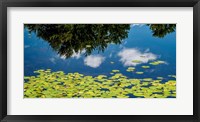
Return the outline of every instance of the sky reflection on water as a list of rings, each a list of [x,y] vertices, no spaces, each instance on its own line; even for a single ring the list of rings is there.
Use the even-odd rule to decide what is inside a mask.
[[[109,75],[113,69],[120,70],[120,72],[130,78],[151,78],[162,77],[166,78],[162,81],[166,81],[170,79],[169,75],[176,75],[176,32],[169,33],[165,37],[161,38],[156,37],[152,36],[152,33],[148,26],[141,24],[135,24],[131,26],[128,34],[128,38],[124,39],[121,44],[109,44],[107,48],[102,52],[97,51],[99,50],[94,50],[89,56],[84,56],[85,50],[77,52],[73,52],[70,58],[66,58],[65,56],[61,56],[55,51],[51,47],[47,42],[40,38],[34,33],[29,34],[27,29],[25,29],[24,34],[24,72],[25,76],[36,75],[32,72],[39,69],[52,69],[52,71],[57,71],[61,70],[66,73],[75,72],[83,73],[81,74],[96,76],[100,74]],[[161,60],[166,63],[159,65],[153,66],[148,63],[155,60]],[[129,66],[133,66],[137,69],[133,72],[128,72],[126,71]],[[149,69],[145,69],[140,66],[146,65],[151,67]],[[140,75],[134,72],[144,72],[144,74]],[[141,62],[137,63],[132,61],[134,60],[140,60]]]

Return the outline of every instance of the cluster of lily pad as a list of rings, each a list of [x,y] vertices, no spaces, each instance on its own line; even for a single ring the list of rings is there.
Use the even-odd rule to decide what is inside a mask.
[[[160,60],[156,61],[155,61],[148,63],[152,65],[156,65],[165,64],[165,62]]]
[[[132,72],[136,69],[133,67],[127,67],[129,68],[125,71],[130,72]]]
[[[78,72],[66,74],[62,71],[53,72],[49,69],[46,70],[38,70],[34,72],[38,75],[34,76],[28,76],[24,77],[25,82],[24,83],[24,97],[27,98],[135,98],[161,98],[176,97],[176,80],[170,80],[164,83],[160,81],[162,81],[162,77],[158,77],[157,79],[148,78],[140,79],[128,78],[121,73],[117,70],[112,70],[112,75],[108,77],[109,76],[103,75],[99,75],[95,77],[91,76],[87,76],[79,73]],[[130,70],[134,70],[131,67]]]
[[[165,64],[165,61],[157,60],[158,61],[153,61],[148,64],[153,65],[154,65],[154,66],[162,64]],[[133,67],[127,67],[129,68],[125,71],[130,72],[131,72],[135,71],[135,68]],[[145,66],[141,66],[141,68],[145,69],[149,69],[151,67],[147,65],[143,65]],[[138,60],[134,60],[131,62],[135,63],[139,63],[138,64],[142,62],[143,61]],[[141,71],[137,71],[138,72],[134,72],[139,75],[141,75],[145,73]],[[172,77],[176,78],[175,75],[171,75],[168,77]],[[145,56],[141,56],[144,57],[145,59]],[[112,72],[111,74],[113,74]],[[161,80],[162,80],[162,79],[161,78]]]

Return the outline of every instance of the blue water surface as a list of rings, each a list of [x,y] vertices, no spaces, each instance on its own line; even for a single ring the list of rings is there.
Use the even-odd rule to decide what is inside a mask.
[[[65,59],[65,57],[59,56],[56,51],[53,50],[46,41],[38,37],[37,37],[35,33],[29,33],[27,29],[24,30],[24,75],[28,76],[37,75],[32,72],[41,69],[50,69],[53,71],[63,71],[66,73],[71,73],[78,72],[87,75],[96,76],[102,74],[109,76],[113,69],[120,70],[121,73],[129,78],[151,78],[156,79],[156,77],[164,77],[163,82],[173,78],[167,76],[170,75],[176,75],[176,32],[168,34],[163,38],[153,37],[151,31],[148,26],[142,25],[131,26],[131,28],[129,31],[128,38],[124,39],[121,44],[111,44],[106,48],[104,52],[93,51],[91,55],[87,56],[84,55],[84,51],[79,53],[74,53],[71,58]],[[166,63],[155,66],[149,64],[153,60],[161,60]],[[137,69],[133,72],[126,72],[127,68],[131,66]],[[142,63],[137,64],[130,61],[140,59]],[[140,67],[145,65],[146,66],[150,66],[149,70]],[[145,73],[141,75],[135,73],[139,70]]]

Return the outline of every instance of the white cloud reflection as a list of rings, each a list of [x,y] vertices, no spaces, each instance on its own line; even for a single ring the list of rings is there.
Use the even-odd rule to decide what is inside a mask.
[[[56,59],[52,57],[53,58],[49,58],[49,59],[52,63],[56,64]]]
[[[72,55],[71,58],[73,58],[77,59],[81,58],[81,55],[87,51],[83,50],[76,53],[74,50]],[[65,58],[66,60],[66,56],[64,54],[63,56],[59,56],[60,58],[64,60]]]
[[[112,58],[112,55],[114,54],[110,53],[109,58]]]
[[[154,54],[149,52],[142,52],[135,48],[126,48],[124,49],[118,53],[119,58],[120,56],[120,61],[122,62],[124,66],[135,66],[142,63],[146,63],[150,61],[150,60],[154,60],[158,57]],[[131,61],[136,60],[142,61],[140,63],[136,63]]]
[[[89,55],[91,56],[87,56],[84,60],[84,64],[93,68],[96,68],[100,66],[105,59],[106,58],[100,55]]]
[[[140,27],[144,26],[146,24],[131,24],[131,27],[139,26]]]

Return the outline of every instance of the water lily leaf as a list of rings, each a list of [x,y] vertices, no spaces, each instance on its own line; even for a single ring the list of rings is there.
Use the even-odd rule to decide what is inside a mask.
[[[158,77],[156,78],[162,80],[164,78],[162,77]]]
[[[144,74],[144,72],[136,72],[136,74]]]
[[[170,80],[164,83],[160,82],[162,80],[153,80],[152,78],[136,79],[132,79],[128,78],[121,73],[114,72],[112,76],[100,75],[96,76],[96,77],[84,75],[77,72],[65,74],[63,71],[49,72],[52,70],[42,70],[44,69],[35,71],[38,75],[36,76],[25,76],[26,81],[24,83],[24,97],[27,98],[126,98],[130,97],[145,98],[159,98],[176,97],[176,80]],[[133,70],[134,67],[127,68]]]
[[[169,81],[165,83],[165,84],[169,85],[174,86],[176,85],[176,81],[174,80],[169,80]]]
[[[24,77],[25,81],[26,79],[30,79],[30,77],[26,76]]]
[[[136,63],[141,63],[143,61],[138,60],[134,60],[131,62]]]
[[[150,68],[150,66],[142,66],[142,68],[146,68],[144,69]]]
[[[144,86],[148,86],[149,84],[149,82],[144,82],[140,85]]]
[[[131,72],[135,70],[135,68],[133,67],[127,67],[129,68],[125,71],[130,72]]]
[[[129,70],[135,70],[135,67],[128,67]]]
[[[112,72],[117,73],[115,72],[119,72],[119,70],[112,70]]]
[[[149,64],[154,65],[166,64],[165,63],[165,61],[157,60],[159,61],[154,61],[149,63]]]
[[[136,92],[132,94],[135,96],[139,96],[137,97],[144,96],[144,93]]]
[[[143,81],[152,81],[154,79],[150,78],[144,78]]]
[[[168,77],[176,78],[176,75],[168,75]]]

